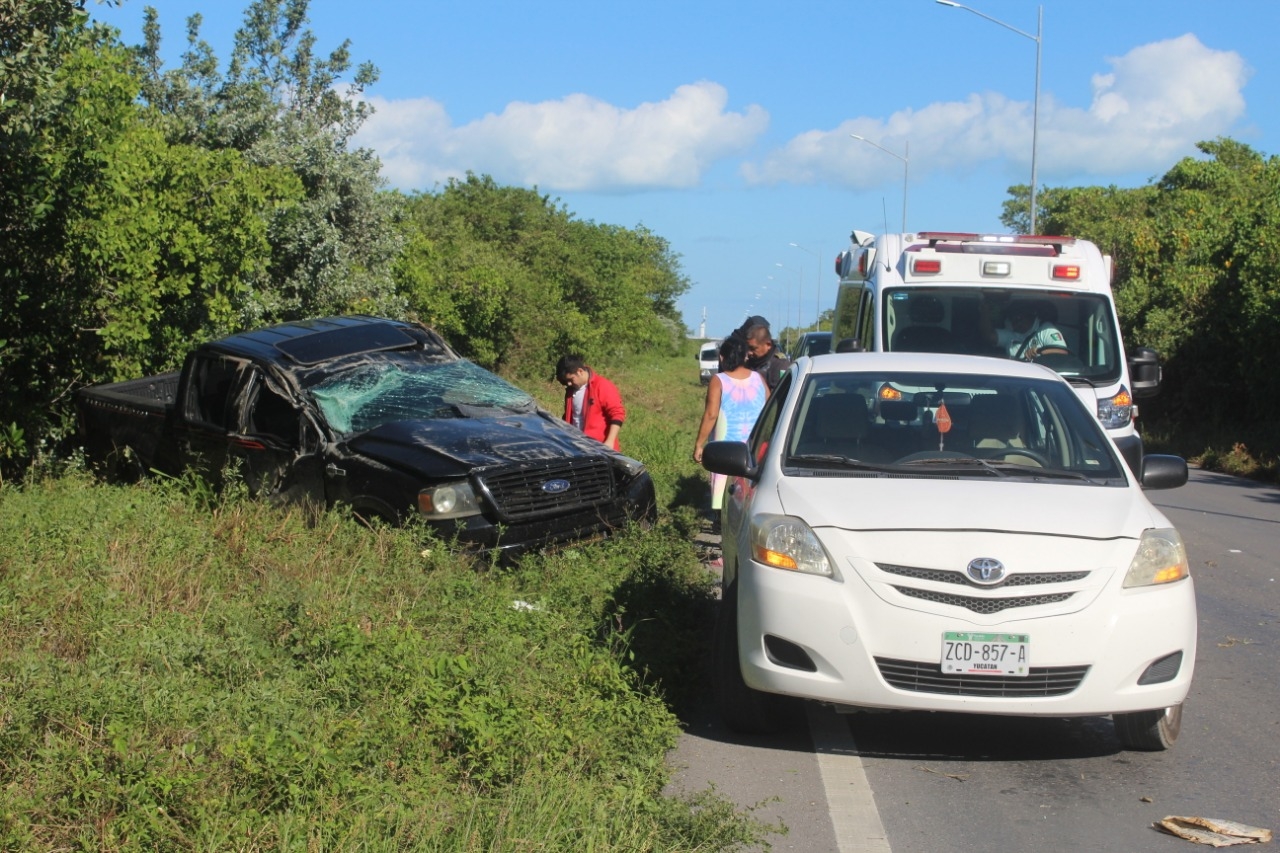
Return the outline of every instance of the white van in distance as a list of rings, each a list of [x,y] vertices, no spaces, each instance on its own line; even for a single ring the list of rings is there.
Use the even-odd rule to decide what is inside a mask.
[[[900,351],[989,355],[1044,364],[1063,376],[1099,419],[1135,474],[1141,475],[1142,441],[1135,428],[1136,399],[1157,394],[1161,370],[1155,350],[1138,348],[1126,358],[1111,289],[1112,260],[1091,242],[1070,237],[937,232],[874,235],[854,230],[850,248],[837,257],[836,270],[840,277],[833,327],[833,352]]]
[[[719,371],[718,351],[721,342],[717,340],[702,343],[698,352],[699,370],[701,384],[706,385],[710,383],[712,375]]]

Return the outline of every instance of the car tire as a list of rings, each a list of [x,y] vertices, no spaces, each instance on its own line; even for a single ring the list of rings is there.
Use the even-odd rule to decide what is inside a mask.
[[[744,734],[769,734],[783,729],[788,723],[788,698],[751,689],[742,678],[738,649],[737,588],[736,580],[725,588],[715,625],[713,640],[713,691],[718,712],[725,726],[732,731]]]
[[[1117,736],[1122,746],[1127,750],[1146,751],[1161,751],[1171,748],[1179,736],[1182,718],[1182,704],[1159,710],[1112,714]]]

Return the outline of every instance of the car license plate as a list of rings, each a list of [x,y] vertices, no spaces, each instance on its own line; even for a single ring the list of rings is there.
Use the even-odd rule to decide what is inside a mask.
[[[1025,676],[1029,673],[1029,635],[961,632],[944,632],[942,644],[941,668],[943,673],[977,675]]]

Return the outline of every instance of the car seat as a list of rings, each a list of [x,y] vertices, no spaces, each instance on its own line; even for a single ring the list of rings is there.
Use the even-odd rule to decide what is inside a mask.
[[[870,431],[870,420],[866,397],[856,393],[831,393],[813,399],[795,450],[795,454],[832,454],[871,462],[884,461],[888,455],[878,447],[864,446],[863,440]]]
[[[968,418],[972,445],[975,449],[992,450],[1027,447],[1023,437],[1023,418],[1016,399],[1010,396],[997,394],[984,394],[973,397],[969,404]]]
[[[931,296],[915,296],[910,300],[907,313],[912,324],[895,332],[891,348],[894,351],[931,352],[955,352],[952,334],[940,324],[946,315],[943,303],[938,298]]]

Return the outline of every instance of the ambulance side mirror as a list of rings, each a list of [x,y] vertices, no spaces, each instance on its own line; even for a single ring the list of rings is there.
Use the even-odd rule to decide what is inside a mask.
[[[1158,394],[1162,376],[1162,370],[1156,350],[1144,347],[1137,347],[1128,359],[1128,365],[1134,398],[1152,397]]]

